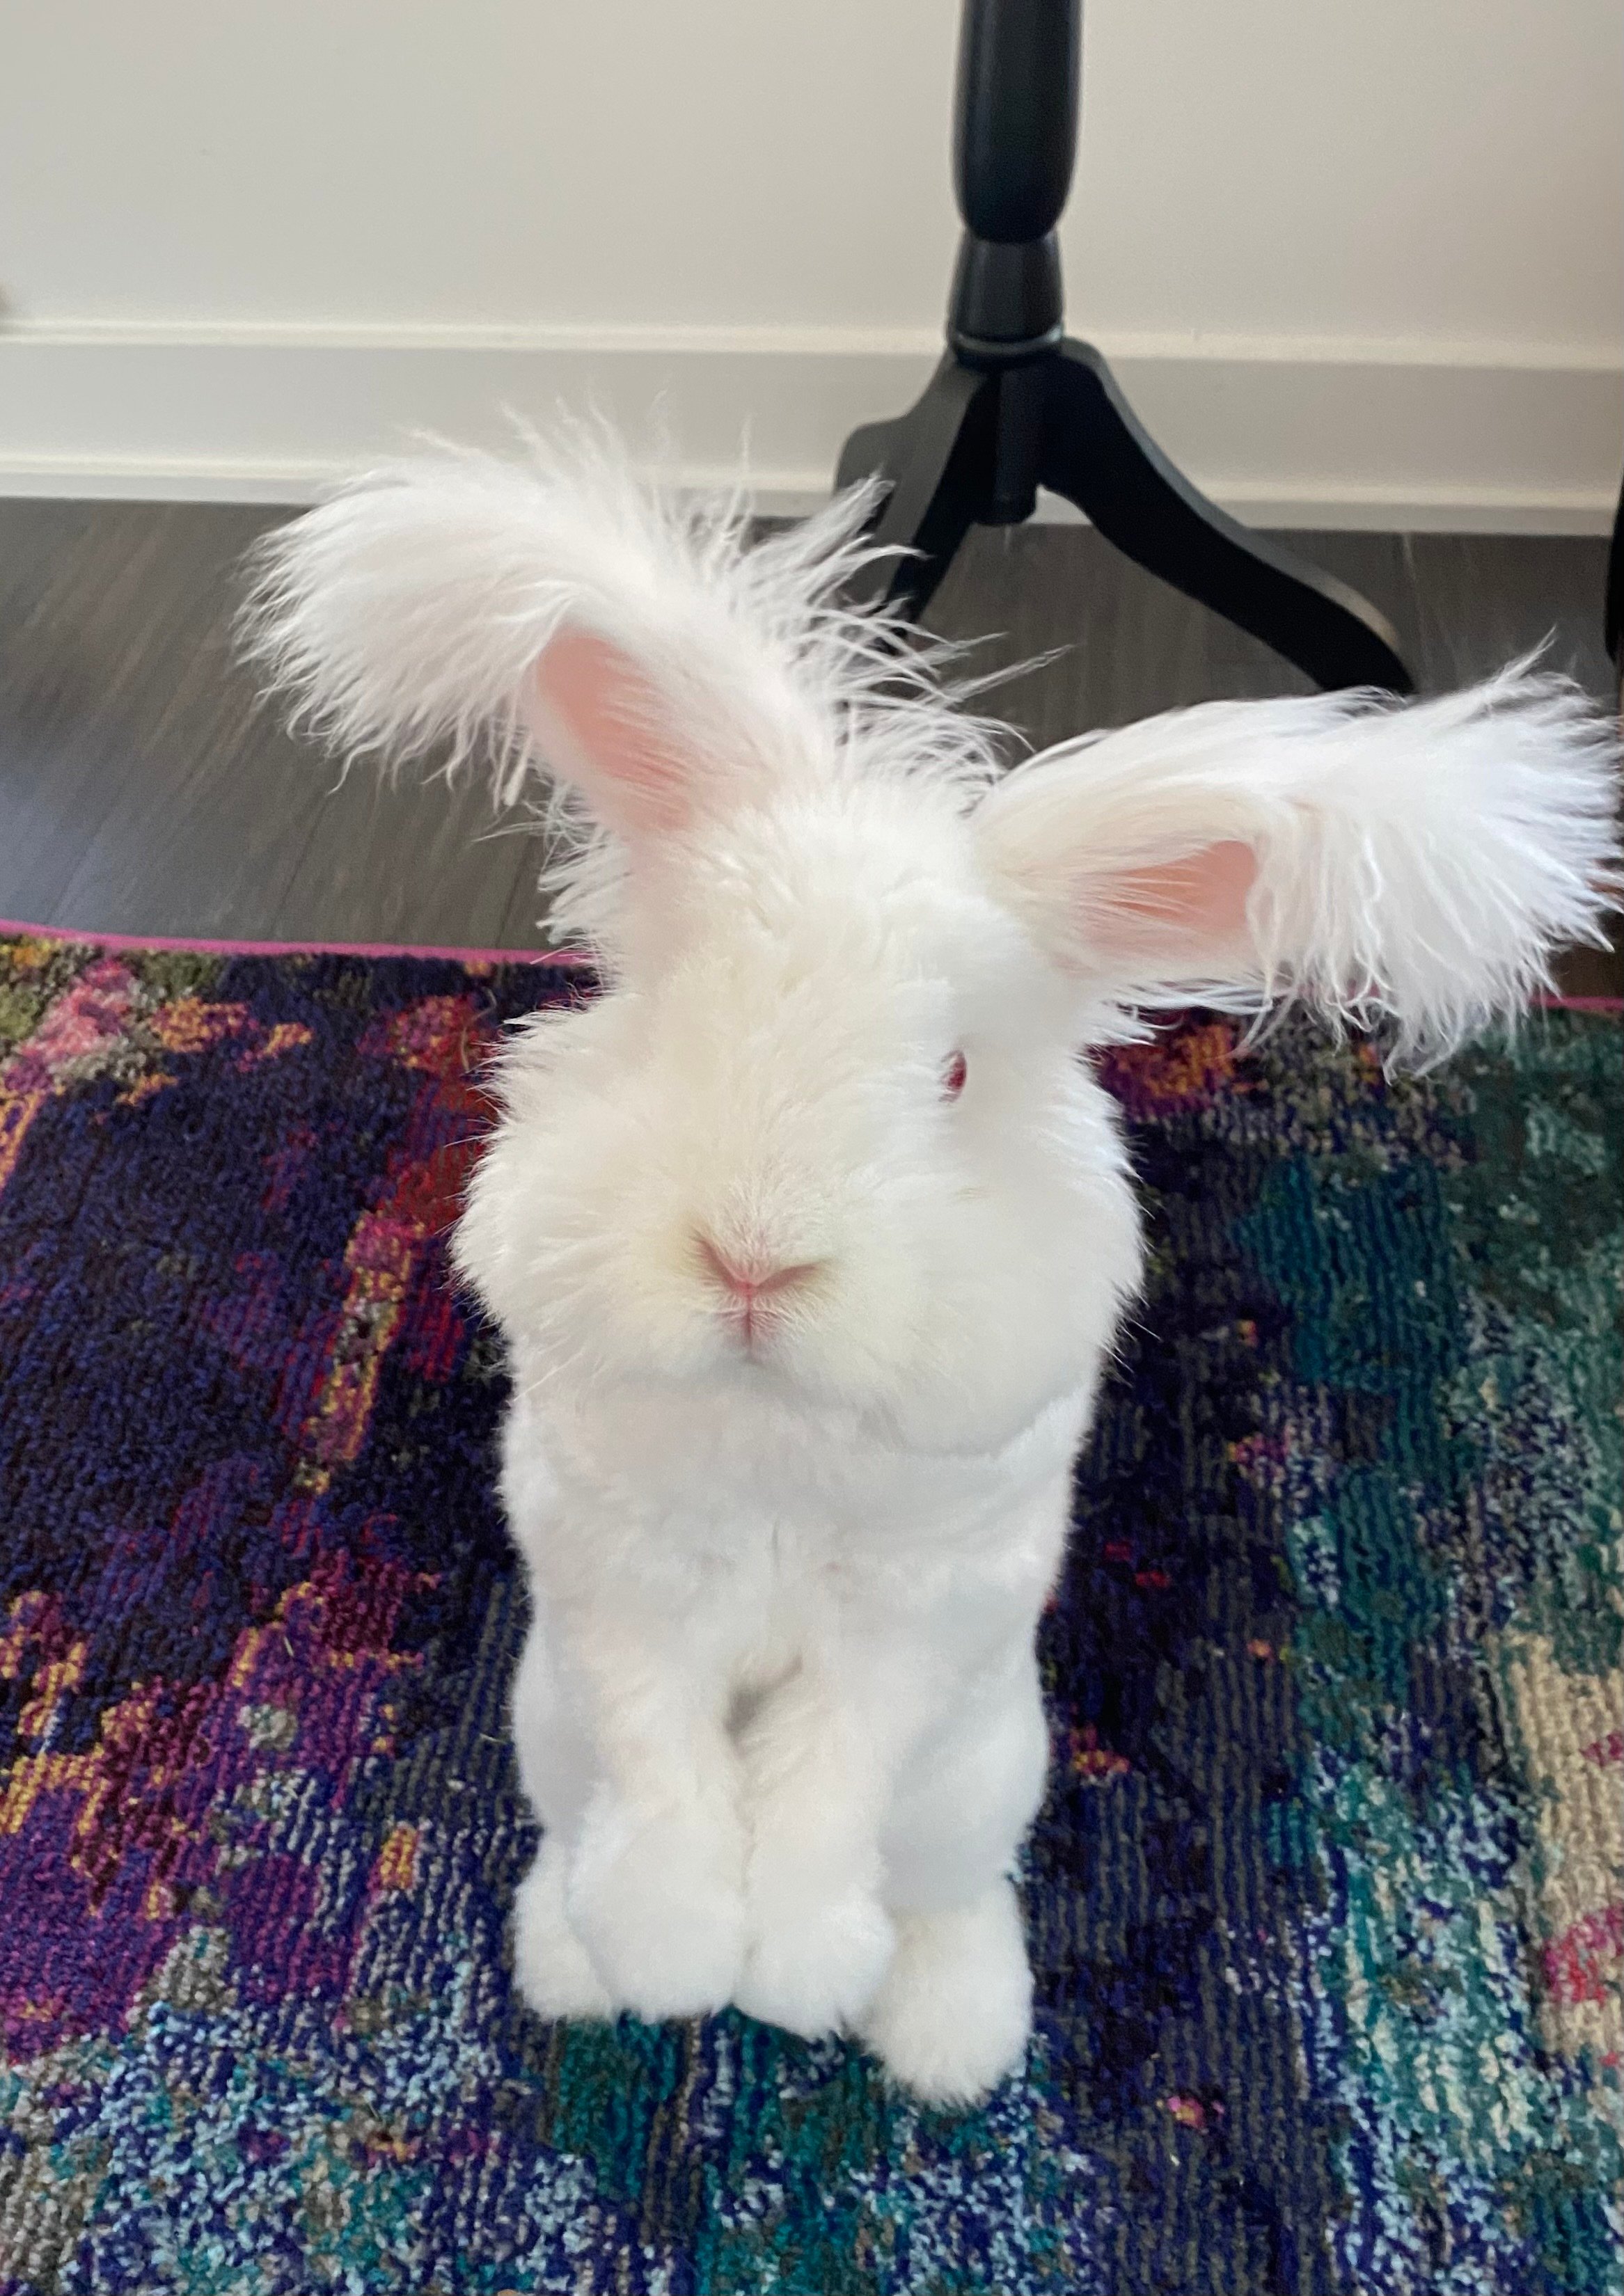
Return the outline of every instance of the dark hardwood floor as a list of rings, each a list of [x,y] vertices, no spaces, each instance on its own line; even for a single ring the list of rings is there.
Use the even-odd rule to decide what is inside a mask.
[[[321,754],[290,739],[231,652],[242,553],[281,512],[241,506],[0,501],[0,915],[61,927],[218,937],[538,947],[536,842],[495,821],[485,789],[355,774],[340,784]],[[1063,650],[1003,692],[997,706],[1036,743],[1203,698],[1302,690],[1303,682],[1266,650],[1129,566],[1090,529],[1030,527],[974,535],[937,598],[931,626],[956,636],[982,636],[988,664]],[[1292,546],[1357,585],[1390,616],[1428,691],[1479,676],[1540,640],[1601,699],[1613,689],[1599,633],[1607,545],[1600,539],[1329,534],[1292,536]],[[1571,994],[1624,994],[1624,956],[1576,952],[1563,976]]]

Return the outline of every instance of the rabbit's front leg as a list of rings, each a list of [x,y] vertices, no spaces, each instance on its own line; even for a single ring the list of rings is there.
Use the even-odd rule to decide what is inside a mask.
[[[586,1694],[597,1772],[569,1857],[563,1893],[568,1917],[613,2004],[652,2020],[702,2013],[723,2006],[734,1993],[743,1956],[745,1841],[741,1815],[739,1763],[724,1722],[725,1689],[710,1682],[680,1636],[654,1624],[596,1620],[572,1637],[571,1669]]]
[[[899,1756],[898,1700],[888,1717],[845,1663],[838,1669],[809,1654],[755,1714],[741,1742],[750,1839],[746,1879],[747,1949],[736,2003],[749,2013],[809,2037],[854,2023],[881,1986],[893,1950],[894,1928],[880,1900],[879,1824]]]

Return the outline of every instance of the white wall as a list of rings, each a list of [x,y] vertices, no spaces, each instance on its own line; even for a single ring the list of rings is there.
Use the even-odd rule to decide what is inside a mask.
[[[499,406],[591,398],[635,424],[660,390],[685,469],[726,464],[746,422],[763,480],[787,494],[817,489],[849,424],[903,405],[933,356],[956,233],[945,154],[956,17],[949,0],[6,0],[0,25],[0,485],[54,489],[295,494],[415,425],[492,436]],[[1624,9],[1618,0],[1087,0],[1083,163],[1064,230],[1071,323],[1110,351],[1143,414],[1206,485],[1253,516],[1581,527],[1604,519],[1624,455]]]

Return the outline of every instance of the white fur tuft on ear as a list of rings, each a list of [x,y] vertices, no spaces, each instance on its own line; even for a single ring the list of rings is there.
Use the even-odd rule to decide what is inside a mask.
[[[479,752],[493,760],[503,796],[516,797],[528,768],[541,765],[578,791],[599,823],[633,841],[725,808],[764,783],[820,773],[860,746],[868,767],[984,781],[991,765],[988,730],[948,708],[932,676],[944,649],[900,656],[882,618],[842,605],[838,592],[872,552],[861,535],[873,492],[856,488],[800,525],[751,545],[740,496],[684,502],[646,486],[607,435],[575,426],[514,461],[450,449],[377,469],[263,541],[242,621],[247,651],[297,702],[295,718],[351,757],[372,755],[392,764],[444,745],[449,772]]]
[[[364,474],[322,507],[268,536],[258,551],[257,580],[243,616],[248,649],[298,701],[299,719],[352,757],[372,753],[393,763],[445,744],[449,772],[480,750],[491,755],[508,794],[523,767],[539,758],[579,791],[599,819],[621,831],[669,825],[751,767],[752,753],[800,733],[801,702],[709,572],[737,546],[738,511],[688,515],[643,488],[609,441],[577,430],[556,447],[536,441],[523,464],[452,449]]]
[[[1017,769],[987,798],[977,816],[985,864],[999,892],[1059,962],[1120,1008],[1199,999],[1248,1010],[1300,999],[1335,1021],[1390,1022],[1397,1058],[1439,1057],[1496,1014],[1513,1012],[1549,981],[1552,955],[1577,939],[1606,945],[1602,918],[1624,887],[1615,816],[1618,748],[1615,732],[1574,685],[1523,662],[1464,693],[1405,706],[1368,693],[1200,706],[1060,747]]]

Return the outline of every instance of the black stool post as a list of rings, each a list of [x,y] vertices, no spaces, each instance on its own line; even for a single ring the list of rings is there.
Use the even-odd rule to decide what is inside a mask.
[[[995,363],[1036,356],[1058,345],[1062,334],[1062,275],[1055,229],[1070,189],[1078,133],[1080,59],[1079,0],[970,0],[962,20],[954,142],[954,180],[957,204],[965,226],[951,293],[947,340],[956,351],[972,359],[985,354]]]
[[[1070,188],[1079,125],[1081,0],[964,0],[956,104],[953,180],[964,229],[952,286],[945,355],[921,399],[905,415],[856,430],[840,456],[839,487],[877,473],[888,483],[873,536],[912,554],[875,570],[869,580],[898,611],[922,611],[971,524],[1016,524],[1031,516],[1040,485],[1070,499],[1126,555],[1273,647],[1325,688],[1373,684],[1402,693],[1415,690],[1390,626],[1351,588],[1250,532],[1202,497],[1143,431],[1096,348],[1065,338],[1056,226]]]

